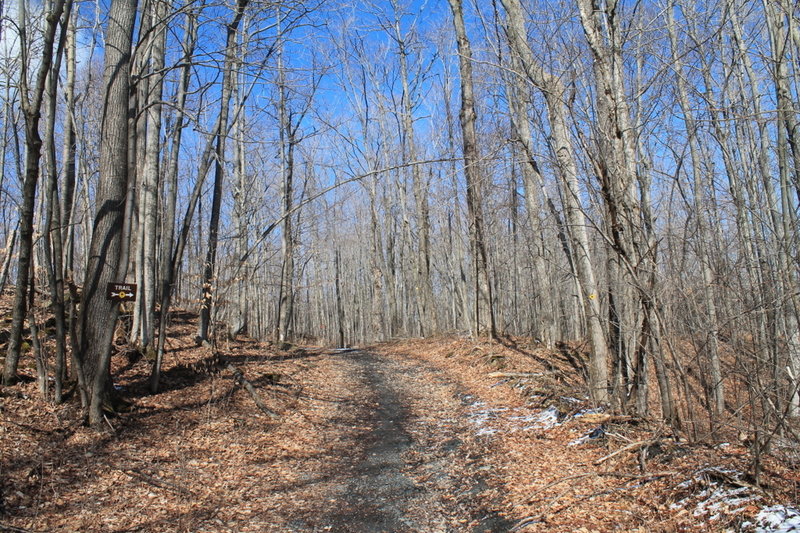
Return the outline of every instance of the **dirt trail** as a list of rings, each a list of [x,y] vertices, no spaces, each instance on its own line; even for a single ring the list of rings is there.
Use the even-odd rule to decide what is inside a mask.
[[[329,489],[329,502],[335,503],[334,508],[326,511],[321,530],[347,532],[394,532],[507,531],[514,525],[485,507],[492,503],[479,496],[486,488],[480,473],[482,467],[478,458],[468,458],[465,446],[457,436],[468,429],[460,391],[437,371],[420,366],[419,362],[361,351],[338,354],[345,375],[352,380],[350,389],[354,395],[352,408],[344,410],[337,421],[341,426],[361,428],[365,431],[352,440],[348,456],[341,458]]]
[[[207,372],[191,365],[208,355],[190,348],[172,352],[171,369],[164,374],[165,391],[158,395],[145,394],[149,364],[132,365],[118,372],[117,386],[129,393],[135,407],[118,420],[115,432],[102,434],[70,422],[54,427],[54,407],[41,403],[34,412],[26,399],[4,405],[3,418],[15,423],[13,431],[0,423],[0,469],[9,482],[4,486],[8,513],[0,519],[0,531],[8,524],[21,530],[114,533],[142,531],[249,533],[505,532],[514,525],[493,511],[502,506],[498,477],[486,454],[487,440],[475,435],[474,403],[452,376],[416,358],[390,352],[303,350],[273,354],[257,343],[234,345],[225,357],[238,366],[281,417],[277,421],[262,415],[228,373]],[[67,405],[60,407],[63,420],[75,420]],[[35,395],[35,383],[29,384],[28,395]]]

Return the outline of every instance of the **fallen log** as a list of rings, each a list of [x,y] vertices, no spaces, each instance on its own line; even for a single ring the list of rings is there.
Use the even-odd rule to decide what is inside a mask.
[[[574,418],[578,422],[590,424],[619,423],[632,423],[640,420],[628,415],[614,415],[606,413],[590,413]]]
[[[653,445],[659,442],[661,439],[649,439],[651,440],[640,441],[629,444],[593,462],[594,465],[599,465],[608,460],[616,456],[629,451],[639,450],[639,449]]]
[[[492,372],[488,374],[488,377],[493,378],[523,378],[540,377],[545,375],[541,373],[525,372]]]
[[[235,381],[242,384],[260,410],[273,419],[278,419],[279,415],[267,407],[250,381],[245,376],[243,372],[231,363],[227,363],[226,369],[232,372]]]

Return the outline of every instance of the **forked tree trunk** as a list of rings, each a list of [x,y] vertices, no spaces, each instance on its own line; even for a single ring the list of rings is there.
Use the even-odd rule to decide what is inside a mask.
[[[637,195],[637,184],[641,185],[637,170],[636,143],[624,81],[623,39],[625,34],[620,21],[621,4],[617,1],[599,2],[591,0],[577,0],[580,19],[593,60],[592,64],[595,90],[597,152],[591,159],[601,185],[611,248],[611,275],[618,281],[612,288],[619,331],[614,348],[620,364],[626,364],[632,371],[632,383],[636,383],[635,373],[638,369],[645,373],[654,347],[660,346],[660,340],[656,335],[653,299],[655,295],[655,288],[652,284],[656,270],[655,250],[648,248],[648,237],[640,199]],[[625,394],[618,399],[627,404],[629,390],[623,390]],[[640,416],[646,416],[648,412],[640,412]]]
[[[61,34],[55,60],[48,80],[47,101],[48,109],[45,140],[46,151],[45,156],[47,173],[46,190],[46,211],[43,232],[44,255],[51,295],[51,306],[56,330],[55,343],[54,402],[61,403],[63,394],[63,380],[65,376],[66,333],[67,331],[64,299],[62,230],[59,226],[61,218],[58,190],[58,175],[56,163],[56,149],[55,132],[58,74],[67,38],[71,31],[69,27],[72,20],[70,2],[62,17]]]

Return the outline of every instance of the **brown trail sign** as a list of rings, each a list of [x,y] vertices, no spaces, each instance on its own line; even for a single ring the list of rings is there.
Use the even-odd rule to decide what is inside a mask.
[[[106,297],[108,300],[121,302],[130,301],[136,301],[137,286],[136,284],[122,283],[108,283],[107,286]]]

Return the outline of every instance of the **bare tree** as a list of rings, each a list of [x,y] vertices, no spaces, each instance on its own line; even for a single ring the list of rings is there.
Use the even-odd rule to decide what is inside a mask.
[[[417,229],[418,243],[414,257],[415,268],[414,285],[420,323],[420,330],[423,335],[432,333],[438,329],[438,325],[431,274],[431,257],[430,246],[431,236],[428,193],[428,184],[419,165],[412,165],[409,169],[412,175],[413,191]],[[417,142],[413,120],[415,98],[412,92],[412,82],[419,83],[424,76],[424,72],[417,72],[414,80],[410,80],[409,65],[410,47],[409,36],[405,35],[401,27],[400,7],[397,1],[393,0],[394,19],[391,23],[392,37],[396,44],[400,70],[399,74],[402,91],[400,106],[403,154],[406,161],[416,161],[418,151]]]
[[[43,241],[45,264],[47,270],[51,294],[51,304],[55,325],[55,351],[54,400],[58,403],[62,402],[63,382],[65,376],[66,332],[67,334],[64,298],[62,230],[59,226],[61,219],[60,204],[58,192],[58,173],[56,165],[56,150],[55,131],[58,75],[65,46],[68,40],[72,18],[71,13],[72,3],[66,6],[61,23],[61,34],[55,59],[48,80],[47,119],[44,143],[47,174],[46,187],[46,210],[43,228]]]
[[[146,3],[150,22],[149,35],[143,52],[144,60],[143,76],[148,80],[143,84],[144,92],[141,103],[145,134],[142,143],[141,172],[137,174],[139,185],[138,209],[139,213],[137,264],[137,279],[141,284],[131,333],[132,337],[138,340],[143,350],[151,354],[155,352],[154,341],[155,306],[157,291],[157,226],[159,206],[158,197],[162,119],[161,106],[164,82],[165,45],[167,29],[167,3],[162,0],[152,0]]]
[[[136,0],[114,0],[110,9],[106,34],[104,77],[104,93],[100,153],[100,181],[97,192],[97,212],[95,216],[78,322],[78,337],[73,347],[80,365],[80,382],[90,424],[98,429],[103,423],[103,409],[111,394],[110,362],[114,331],[119,310],[118,304],[106,298],[105,290],[108,283],[120,281],[117,277],[125,266],[119,263],[122,247],[122,231],[128,175],[128,118],[132,37],[136,14]]]
[[[718,344],[718,321],[715,297],[712,291],[713,277],[710,254],[707,248],[711,240],[709,236],[710,223],[703,200],[705,187],[702,171],[700,147],[698,145],[696,121],[689,100],[680,52],[677,43],[677,32],[674,14],[675,6],[672,2],[667,9],[667,27],[671,44],[672,64],[676,74],[676,89],[686,128],[691,161],[690,170],[692,174],[694,220],[697,226],[698,244],[698,254],[702,272],[704,301],[707,320],[705,345],[711,372],[711,391],[713,399],[713,411],[716,416],[721,416],[724,410],[724,391]]]
[[[11,328],[3,377],[3,384],[9,385],[16,381],[23,324],[27,312],[28,278],[32,260],[33,242],[33,224],[36,193],[39,176],[42,141],[39,131],[42,103],[47,86],[46,82],[53,60],[56,31],[65,7],[71,7],[71,0],[56,0],[46,14],[42,52],[33,87],[29,87],[29,65],[35,64],[30,56],[28,32],[27,11],[28,7],[25,0],[20,0],[18,10],[20,20],[18,25],[21,61],[19,76],[21,107],[25,120],[25,143],[26,147],[25,168],[19,230],[19,252]]]
[[[220,213],[223,192],[225,151],[231,98],[233,93],[233,84],[235,80],[233,69],[237,44],[237,32],[249,0],[238,0],[233,18],[226,28],[226,40],[219,117],[215,137],[215,169],[207,252],[204,264],[202,294],[200,313],[200,322],[197,336],[199,341],[208,341],[212,314],[213,292],[215,284],[215,271],[217,263],[217,249],[219,237]]]
[[[476,297],[472,330],[475,335],[486,334],[493,338],[497,335],[489,276],[482,207],[483,200],[480,171],[480,161],[475,123],[476,119],[472,73],[472,54],[464,23],[463,12],[461,0],[449,0],[454,22],[459,56],[459,68],[461,76],[461,105],[460,118],[461,122],[464,163],[464,170],[467,186],[467,202],[469,217],[471,250],[475,264]]]
[[[161,284],[160,297],[160,315],[155,357],[150,378],[150,389],[152,393],[158,392],[161,366],[164,354],[168,316],[173,290],[173,284],[181,263],[174,255],[179,252],[175,248],[176,207],[178,195],[178,178],[179,156],[182,144],[183,131],[187,121],[184,115],[191,77],[192,59],[197,39],[197,13],[188,5],[191,0],[187,0],[184,33],[183,37],[180,75],[175,100],[176,117],[170,140],[170,149],[166,169],[165,183],[167,192],[165,201],[162,252],[163,258],[159,275]],[[179,258],[183,256],[183,249],[181,245]],[[202,183],[202,177],[198,175],[198,183]],[[195,199],[194,194],[190,200]]]
[[[584,303],[591,349],[591,361],[589,369],[590,390],[594,401],[600,403],[608,401],[608,354],[607,343],[601,322],[600,296],[591,259],[586,218],[582,209],[579,198],[577,166],[567,121],[568,112],[565,101],[566,89],[560,78],[546,71],[540,63],[536,61],[525,39],[524,24],[521,6],[518,0],[503,0],[508,22],[506,32],[513,51],[518,57],[528,79],[542,92],[547,106],[550,128],[551,151],[555,154],[559,172],[565,188],[564,197],[566,216],[575,259],[576,273],[582,290],[581,296]],[[533,151],[524,129],[523,117],[518,117],[517,131],[522,133],[522,141],[529,157]]]

